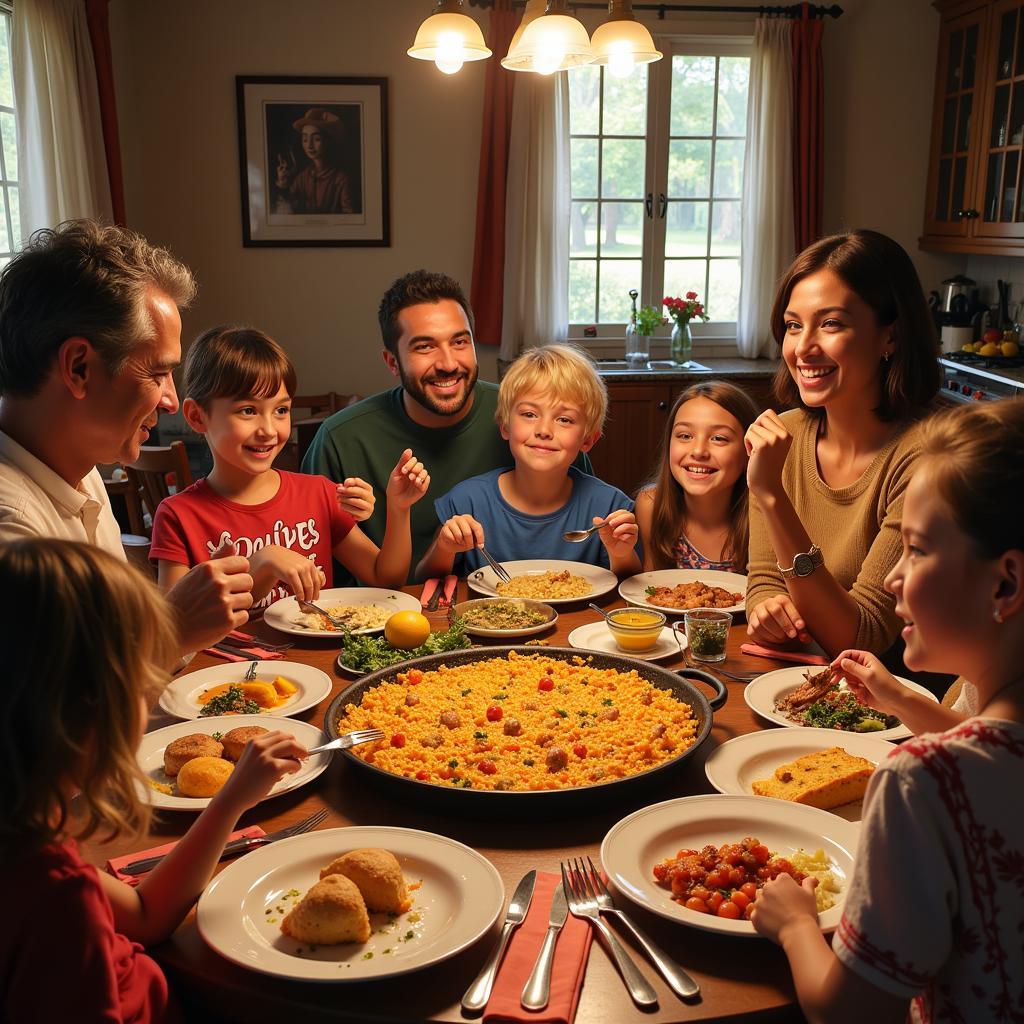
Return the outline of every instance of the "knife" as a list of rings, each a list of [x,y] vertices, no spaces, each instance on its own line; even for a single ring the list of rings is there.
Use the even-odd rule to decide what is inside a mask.
[[[508,907],[499,941],[477,977],[467,990],[460,1003],[464,1009],[471,1012],[482,1010],[489,999],[498,968],[514,929],[525,919],[532,898],[536,880],[536,870],[531,870],[525,874],[518,884]]]
[[[550,911],[548,926],[538,958],[522,992],[521,1001],[523,1007],[532,1010],[542,1010],[549,1002],[551,974],[556,943],[558,935],[567,918],[568,910],[564,887],[559,883],[554,890]]]

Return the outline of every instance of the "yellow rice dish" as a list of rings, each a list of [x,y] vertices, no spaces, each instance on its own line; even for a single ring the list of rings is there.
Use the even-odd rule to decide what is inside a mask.
[[[507,583],[497,582],[496,592],[505,597],[531,598],[540,600],[555,599],[565,599],[587,596],[592,592],[592,585],[584,578],[566,570],[559,572],[532,573],[515,576]]]
[[[694,744],[698,724],[689,705],[632,672],[598,668],[580,656],[565,662],[540,653],[527,656],[511,654],[425,672],[413,668],[363,694],[361,705],[348,704],[337,725],[340,732],[377,726],[385,732],[384,740],[354,748],[352,753],[383,771],[419,781],[458,788],[510,791],[551,790],[588,786],[639,774],[677,757]]]

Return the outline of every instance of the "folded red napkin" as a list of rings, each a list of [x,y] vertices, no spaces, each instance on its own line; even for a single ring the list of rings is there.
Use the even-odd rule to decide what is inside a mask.
[[[513,935],[503,960],[483,1016],[483,1024],[500,1024],[504,1022],[551,1022],[555,1024],[571,1024],[576,1012],[592,939],[592,930],[588,922],[569,915],[558,936],[551,976],[550,998],[546,1007],[539,1011],[525,1010],[520,1002],[523,989],[536,961],[548,924],[552,896],[556,885],[561,885],[561,876],[546,872],[538,872],[533,896],[526,919]]]
[[[270,651],[250,643],[243,649],[264,660],[282,659],[285,655],[280,652]],[[214,647],[206,648],[204,652],[231,662],[237,662],[251,660],[243,655],[233,653]],[[231,646],[232,642],[231,633],[224,638],[224,642]]]
[[[177,844],[178,840],[150,849],[135,852],[108,860],[105,866],[107,871],[115,877],[133,886],[137,885],[145,875],[138,876],[122,873],[120,868],[146,857],[164,855],[170,852]],[[243,838],[255,838],[267,834],[260,826],[251,826],[244,829],[233,832],[229,837],[228,841]]]
[[[422,608],[426,608],[435,591],[443,584],[440,578],[433,578],[426,581],[422,590],[420,600]]]
[[[750,643],[743,643],[740,648],[741,653],[754,656],[766,657],[800,664],[815,665],[830,665],[829,659],[822,655],[798,651],[793,651]]]

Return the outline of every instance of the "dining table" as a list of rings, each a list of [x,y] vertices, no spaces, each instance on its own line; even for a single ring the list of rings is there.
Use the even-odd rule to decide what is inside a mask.
[[[655,791],[639,794],[610,787],[606,806],[561,812],[557,819],[495,821],[438,808],[373,785],[342,756],[335,754],[327,770],[311,783],[260,803],[244,814],[238,828],[258,825],[268,832],[299,822],[321,807],[329,811],[318,830],[357,826],[398,826],[440,834],[479,851],[497,870],[504,884],[506,904],[522,875],[530,869],[558,873],[561,860],[588,856],[598,863],[602,840],[616,822],[643,806],[676,798],[714,792],[703,770],[707,754],[729,739],[771,726],[761,722],[743,700],[744,683],[721,675],[728,697],[714,713],[711,732],[697,750],[670,771],[659,772]],[[168,940],[149,950],[165,971],[190,1021],[244,1021],[248,1024],[300,1024],[304,1022],[467,1021],[480,1018],[461,1009],[460,999],[496,944],[501,919],[474,944],[438,964],[390,979],[328,983],[274,977],[230,963],[202,941],[193,911]],[[657,1006],[642,1010],[634,1005],[604,948],[594,942],[587,965],[575,1019],[578,1024],[616,1024],[715,1021],[801,1021],[788,965],[781,949],[766,940],[717,934],[670,921],[622,900],[620,905],[700,984],[700,998],[686,1002],[676,996],[621,928],[618,932],[658,994]],[[296,717],[321,728],[329,702],[354,681],[335,667],[342,640],[286,636],[258,618],[246,627],[251,634],[269,641],[295,641],[283,658],[319,668],[332,678],[331,694]],[[99,866],[110,859],[180,838],[194,819],[194,814],[159,812],[144,842],[86,840],[80,844],[85,859]],[[747,630],[740,614],[730,628],[725,661],[699,667],[741,675],[786,667],[785,662],[741,653]],[[556,648],[569,646],[567,638],[576,627],[599,620],[598,613],[582,602],[560,607],[557,622],[537,638]],[[201,651],[183,671],[189,672],[225,662]],[[614,590],[596,601],[607,611],[625,605]],[[447,628],[447,610],[426,613],[435,631]],[[148,732],[176,721],[158,710],[150,719]],[[671,670],[686,667],[681,653],[661,663]],[[456,600],[472,596],[460,580]],[[510,642],[473,639],[484,646]],[[690,680],[710,698],[711,688]],[[422,588],[409,586],[404,591],[418,596]]]

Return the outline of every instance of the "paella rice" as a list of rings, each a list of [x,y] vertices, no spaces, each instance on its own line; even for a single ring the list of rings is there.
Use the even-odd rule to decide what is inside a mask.
[[[637,775],[679,756],[694,744],[698,724],[690,706],[632,671],[596,667],[589,658],[558,659],[543,653],[497,657],[425,671],[413,668],[364,692],[360,704],[347,704],[337,724],[339,732],[376,726],[385,732],[384,740],[354,748],[351,753],[380,769],[407,778],[450,787],[513,791],[552,790],[587,786]]]
[[[344,622],[350,630],[375,629],[383,626],[394,612],[394,610],[373,604],[367,605],[341,605],[329,606],[324,609],[329,615]],[[332,631],[338,629],[316,613],[302,613],[293,620],[296,625],[315,631]]]
[[[497,593],[506,597],[530,598],[539,600],[556,599],[567,599],[589,595],[593,589],[591,583],[583,577],[565,570],[558,572],[528,573],[515,576],[507,583],[499,582],[495,585]]]

